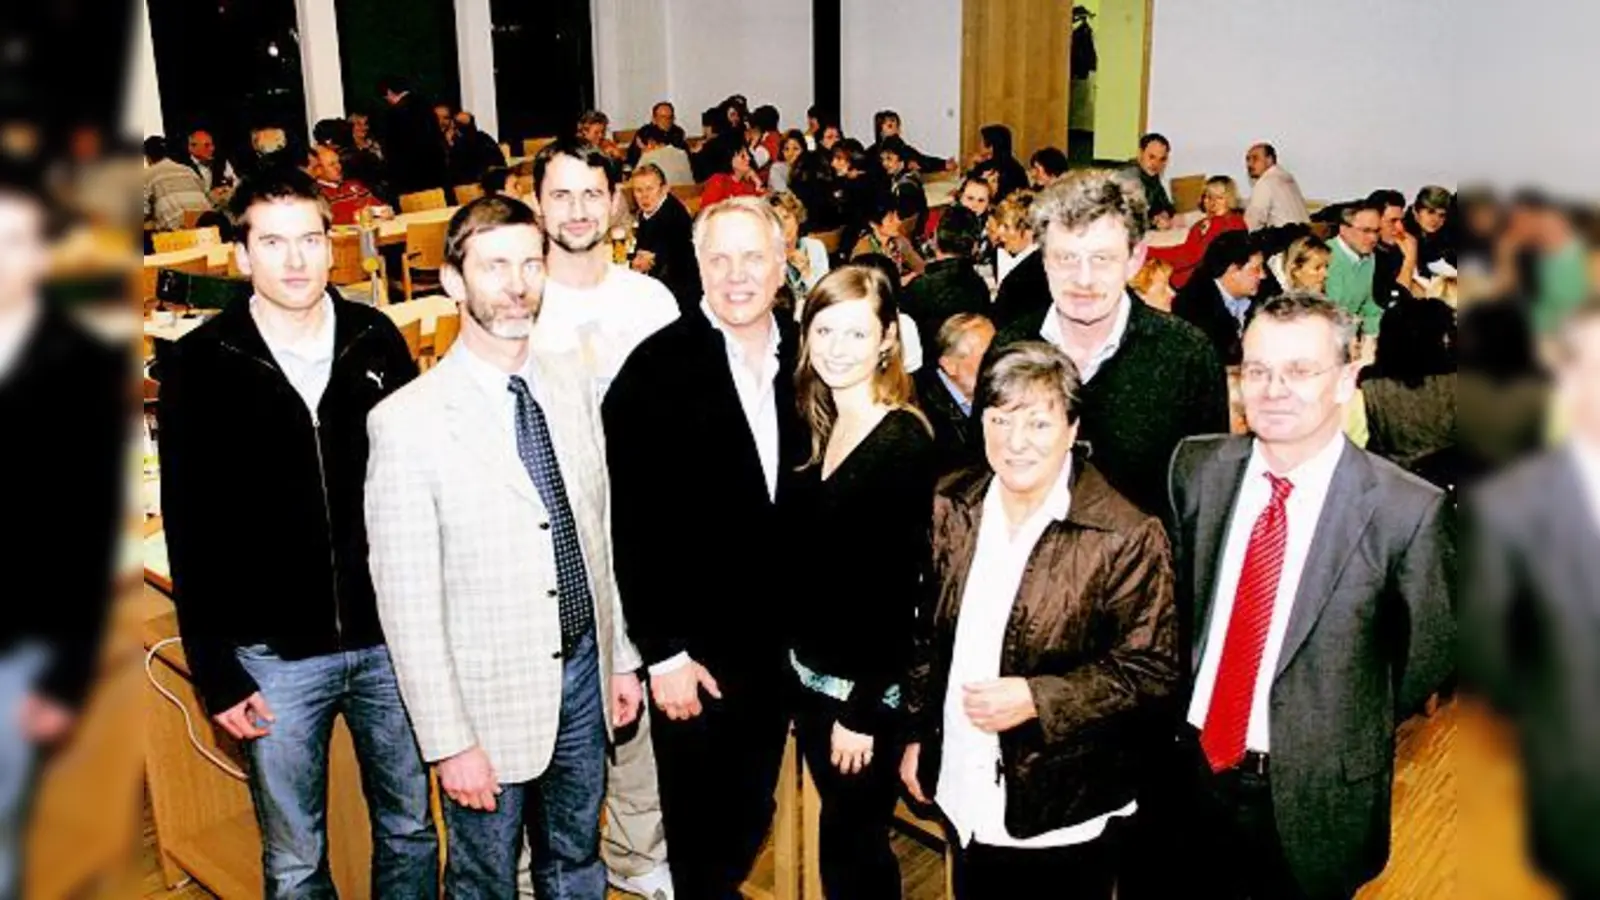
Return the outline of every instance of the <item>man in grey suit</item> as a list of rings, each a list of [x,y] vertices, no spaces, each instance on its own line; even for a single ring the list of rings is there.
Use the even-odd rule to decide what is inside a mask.
[[[576,356],[531,352],[528,339],[543,296],[543,237],[529,208],[515,199],[491,195],[464,206],[450,219],[441,282],[463,308],[461,338],[440,364],[375,408],[367,421],[371,440],[366,513],[378,607],[401,690],[425,760],[437,764],[449,850],[444,887],[451,898],[515,898],[518,856],[526,832],[537,896],[603,900],[606,876],[599,855],[600,810],[610,729],[631,723],[641,703],[637,653],[626,638],[609,553],[607,484],[597,405]]]
[[[1200,437],[1180,443],[1170,469],[1175,561],[1182,603],[1189,608],[1190,689],[1184,696],[1167,815],[1174,816],[1184,865],[1170,867],[1182,885],[1172,896],[1239,898],[1348,898],[1387,861],[1395,728],[1447,676],[1453,661],[1453,536],[1444,493],[1349,443],[1342,433],[1343,409],[1354,393],[1358,365],[1351,358],[1355,322],[1319,294],[1292,293],[1259,306],[1243,337],[1242,392],[1252,437]]]
[[[1515,466],[1485,482],[1467,496],[1466,509],[1470,532],[1463,602],[1463,668],[1468,681],[1513,714],[1520,736],[1534,862],[1573,897],[1600,897],[1600,732],[1593,724],[1600,701],[1600,467],[1600,297],[1575,310],[1560,334],[1558,376],[1571,430],[1564,444]]]

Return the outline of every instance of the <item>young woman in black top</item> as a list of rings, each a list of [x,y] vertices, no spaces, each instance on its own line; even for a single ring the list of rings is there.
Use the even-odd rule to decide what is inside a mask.
[[[899,898],[900,878],[888,831],[897,796],[896,764],[904,742],[900,714],[900,680],[909,663],[919,581],[927,562],[935,470],[931,428],[912,402],[913,385],[903,366],[893,289],[885,275],[870,266],[845,266],[830,273],[813,289],[805,305],[796,392],[801,414],[811,428],[812,450],[796,505],[794,546],[804,548],[805,563],[795,574],[795,634],[791,661],[800,686],[796,718],[799,745],[821,795],[820,866],[825,893],[834,900]]]

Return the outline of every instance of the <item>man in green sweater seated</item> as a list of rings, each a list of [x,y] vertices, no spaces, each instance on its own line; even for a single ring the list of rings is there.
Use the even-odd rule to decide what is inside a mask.
[[[1369,200],[1350,204],[1342,210],[1339,234],[1332,242],[1333,251],[1329,261],[1325,292],[1330,299],[1363,323],[1362,334],[1368,336],[1376,336],[1384,309],[1374,301],[1374,280],[1376,264],[1374,251],[1380,235],[1382,211],[1376,204]]]

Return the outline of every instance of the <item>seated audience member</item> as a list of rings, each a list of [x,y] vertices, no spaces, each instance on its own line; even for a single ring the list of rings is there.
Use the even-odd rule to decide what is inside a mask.
[[[1145,264],[1128,283],[1130,290],[1149,307],[1166,312],[1171,312],[1176,294],[1171,284],[1173,269],[1172,264],[1153,258],[1147,260]]]
[[[777,215],[782,226],[785,243],[785,284],[788,290],[790,302],[781,306],[791,309],[799,309],[810,292],[831,268],[826,248],[815,237],[801,237],[801,229],[807,223],[808,212],[805,206],[792,192],[770,192],[766,199]]]
[[[651,162],[641,162],[632,175],[633,198],[638,210],[635,243],[637,251],[631,263],[633,269],[656,278],[673,293],[681,312],[694,308],[700,300],[700,280],[692,239],[693,220],[683,203],[671,193],[662,171]]]
[[[880,194],[875,202],[867,221],[868,229],[860,238],[851,251],[851,258],[872,254],[884,255],[894,262],[897,272],[896,285],[905,284],[911,278],[921,274],[925,267],[925,263],[906,237],[901,232],[902,221],[896,199],[890,194]]]
[[[979,242],[974,248],[974,260],[988,259],[992,249],[988,236],[988,218],[992,207],[993,187],[984,178],[968,176],[961,180],[953,193],[955,201],[950,207],[943,206],[932,209],[926,218],[921,240],[930,247],[936,235],[939,222],[945,210],[954,206],[964,207],[976,216],[980,226]]]
[[[1419,271],[1417,262],[1419,241],[1405,229],[1404,223],[1406,208],[1405,196],[1396,190],[1380,189],[1372,192],[1367,199],[1370,204],[1381,210],[1379,239],[1374,249],[1375,264],[1374,301],[1386,309],[1403,296],[1409,298],[1422,287],[1415,281]]]
[[[767,182],[769,190],[775,193],[792,190],[791,179],[800,174],[799,170],[803,168],[808,152],[804,134],[798,130],[791,130],[782,137],[779,143],[778,157],[769,168]]]
[[[1243,331],[1256,301],[1265,270],[1263,254],[1246,231],[1231,231],[1213,241],[1197,274],[1176,296],[1172,308],[1173,313],[1201,330],[1209,338],[1220,361],[1225,365],[1238,365],[1241,359]]]
[[[702,136],[690,147],[690,159],[692,172],[697,183],[706,182],[713,174],[726,168],[729,149],[725,137],[727,124],[716,107],[703,110],[701,117]]]
[[[687,139],[683,128],[676,123],[675,107],[671,102],[661,101],[652,108],[651,119],[647,124],[655,129],[654,133],[663,145],[675,147],[688,153]],[[628,148],[628,164],[635,167],[646,149],[642,144],[641,138],[644,133],[644,128],[639,128]]]
[[[1368,430],[1366,449],[1412,471],[1425,457],[1456,446],[1456,321],[1454,309],[1440,299],[1418,299],[1392,305],[1384,314],[1373,363],[1362,370],[1359,383]]]
[[[817,150],[831,152],[835,147],[846,139],[841,125],[836,121],[827,121],[821,131],[821,135],[817,142],[818,144]]]
[[[858,141],[843,139],[837,143],[831,152],[830,160],[832,176],[828,202],[833,219],[843,227],[840,247],[854,247],[857,239],[868,230],[867,220],[872,210],[877,194],[876,183],[868,171],[869,163]]]
[[[1170,158],[1171,143],[1161,134],[1150,133],[1142,136],[1139,141],[1139,154],[1127,168],[1128,172],[1137,176],[1144,192],[1152,230],[1162,230],[1169,227],[1175,211],[1162,179]]]
[[[506,166],[498,166],[486,170],[478,182],[479,186],[485,195],[500,195],[521,199],[513,187],[511,171]]]
[[[821,134],[825,118],[831,120],[831,117],[825,116],[818,104],[813,104],[806,109],[806,125],[802,132],[807,150],[814,151],[819,150]]]
[[[971,167],[976,170],[982,163],[995,172],[993,203],[998,203],[1015,191],[1028,188],[1028,172],[1014,156],[1012,132],[1006,125],[990,124],[980,129],[980,146],[973,158]]]
[[[1030,187],[1035,190],[1047,187],[1069,171],[1069,163],[1066,154],[1058,148],[1053,146],[1043,148],[1035,152],[1030,159],[1029,170]]]
[[[224,202],[237,182],[238,177],[231,163],[217,154],[215,142],[210,132],[204,129],[196,129],[188,135],[188,159],[180,161],[194,170],[200,177],[204,187],[214,201]]]
[[[357,112],[348,116],[346,121],[349,129],[349,145],[341,149],[341,166],[346,175],[367,185],[373,192],[387,200],[393,199],[390,192],[388,175],[382,147],[373,136],[369,117],[364,113]]]
[[[489,168],[506,165],[507,160],[498,143],[493,137],[480,130],[472,113],[461,109],[453,114],[452,121],[455,137],[449,148],[448,165],[452,185],[476,184]]]
[[[202,181],[193,169],[169,157],[165,139],[159,136],[151,136],[144,141],[143,148],[146,165],[143,175],[143,216],[158,230],[165,231],[183,229],[185,212],[201,213],[213,209],[212,201]]]
[[[779,111],[771,105],[764,105],[753,110],[748,118],[745,131],[745,143],[750,149],[754,166],[765,182],[766,175],[772,163],[778,159],[781,136],[779,132]]]
[[[364,112],[355,112],[347,116],[351,131],[351,145],[354,150],[370,154],[382,161],[384,155],[382,146],[372,133],[371,121],[369,115]]]
[[[998,205],[990,218],[989,234],[995,246],[997,289],[992,316],[997,327],[1003,331],[1011,324],[1032,314],[1049,308],[1051,294],[1039,245],[1040,236],[1034,229],[1033,207],[1037,197],[1031,192],[1019,192]]]
[[[1234,181],[1227,176],[1213,176],[1207,179],[1201,198],[1201,208],[1205,216],[1191,227],[1185,242],[1175,246],[1149,249],[1148,258],[1168,262],[1172,267],[1171,286],[1180,290],[1187,284],[1191,274],[1201,263],[1212,240],[1225,232],[1246,229],[1246,222],[1240,211],[1240,201]]]
[[[1314,235],[1307,235],[1293,241],[1283,253],[1275,257],[1269,262],[1270,274],[1279,283],[1276,293],[1299,291],[1325,294],[1329,264],[1332,253],[1329,245]]]
[[[898,136],[891,136],[880,142],[876,160],[886,186],[895,196],[902,220],[912,224],[913,230],[920,230],[927,211],[927,201],[921,177],[907,165],[906,160],[911,151]]]
[[[1436,274],[1432,268],[1434,263],[1441,262],[1453,268],[1457,264],[1456,223],[1449,220],[1455,199],[1448,189],[1433,184],[1420,189],[1408,212],[1405,224],[1407,229],[1419,242],[1417,266],[1420,272],[1430,277]]]
[[[892,110],[881,110],[874,114],[874,144],[866,150],[869,159],[877,160],[885,142],[892,138],[896,139],[902,146],[900,156],[907,170],[922,173],[933,173],[945,171],[950,166],[948,161],[922,153],[905,142],[902,132],[902,121],[898,113]]]
[[[695,184],[692,162],[688,153],[680,146],[670,143],[666,135],[652,122],[640,128],[636,134],[633,146],[639,149],[635,164],[636,169],[648,164],[657,167],[665,178],[668,186],[684,186]]]
[[[702,207],[712,205],[730,197],[741,196],[760,196],[765,190],[753,165],[750,148],[741,146],[732,151],[728,161],[728,168],[713,175],[706,183],[701,196]]]
[[[606,114],[597,110],[588,110],[581,115],[578,121],[576,132],[579,140],[598,149],[614,161],[624,161],[627,153],[611,139],[608,132],[610,121]]]
[[[938,358],[934,340],[945,320],[961,312],[988,313],[990,296],[987,284],[975,268],[972,254],[980,229],[977,217],[964,208],[954,207],[943,217],[934,244],[934,258],[926,264],[923,274],[909,283],[901,293],[901,311],[913,319],[922,338],[924,359]]]
[[[784,576],[798,604],[792,615],[790,662],[797,747],[814,781],[820,799],[819,874],[828,897],[890,898],[901,895],[901,875],[890,841],[890,827],[899,795],[898,762],[904,742],[903,679],[911,663],[913,626],[923,593],[921,578],[928,559],[929,520],[936,474],[931,426],[913,401],[913,381],[902,365],[893,283],[873,267],[845,266],[827,275],[811,293],[801,324],[801,353],[794,379],[796,400],[809,427],[809,454],[796,479],[789,546],[805,546],[812,564],[795,566]]]
[[[937,472],[943,474],[977,463],[983,457],[980,430],[972,416],[973,402],[980,366],[995,333],[993,323],[980,313],[962,312],[949,317],[936,331],[930,357],[936,364],[922,367],[915,376],[919,404],[933,425]]]
[[[1293,175],[1278,165],[1277,152],[1270,143],[1258,143],[1250,146],[1245,158],[1246,169],[1252,184],[1251,195],[1243,213],[1250,231],[1310,223],[1310,216],[1305,199]]]
[[[350,124],[346,120],[333,118],[318,120],[313,126],[312,134],[313,150],[317,147],[329,147],[342,152],[353,143]]]
[[[1383,308],[1374,298],[1374,283],[1376,268],[1374,253],[1381,231],[1381,209],[1366,200],[1348,205],[1341,211],[1339,232],[1332,242],[1326,285],[1326,296],[1361,323],[1363,334],[1369,337],[1378,334]]]
[[[914,800],[936,804],[951,827],[955,897],[979,899],[1048,897],[1111,900],[1117,882],[1120,837],[1146,780],[1145,762],[1173,738],[1153,728],[1181,681],[1179,612],[1169,545],[1162,520],[1124,498],[1098,469],[1100,454],[1076,453],[1084,399],[1076,368],[1061,349],[1029,340],[993,352],[978,381],[978,403],[985,462],[942,481],[933,505],[931,601],[917,621],[916,649],[907,690],[908,742],[901,764],[902,781]]]
[[[313,173],[319,193],[329,204],[333,225],[348,225],[357,223],[360,210],[367,208],[381,208],[386,205],[362,182],[344,177],[340,154],[331,146],[320,146],[314,152],[316,163]]]

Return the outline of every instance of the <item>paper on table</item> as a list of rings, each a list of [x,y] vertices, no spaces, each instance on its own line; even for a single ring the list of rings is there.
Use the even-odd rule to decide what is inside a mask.
[[[1450,277],[1458,277],[1458,272],[1455,266],[1442,259],[1430,263],[1428,268],[1435,274]]]

